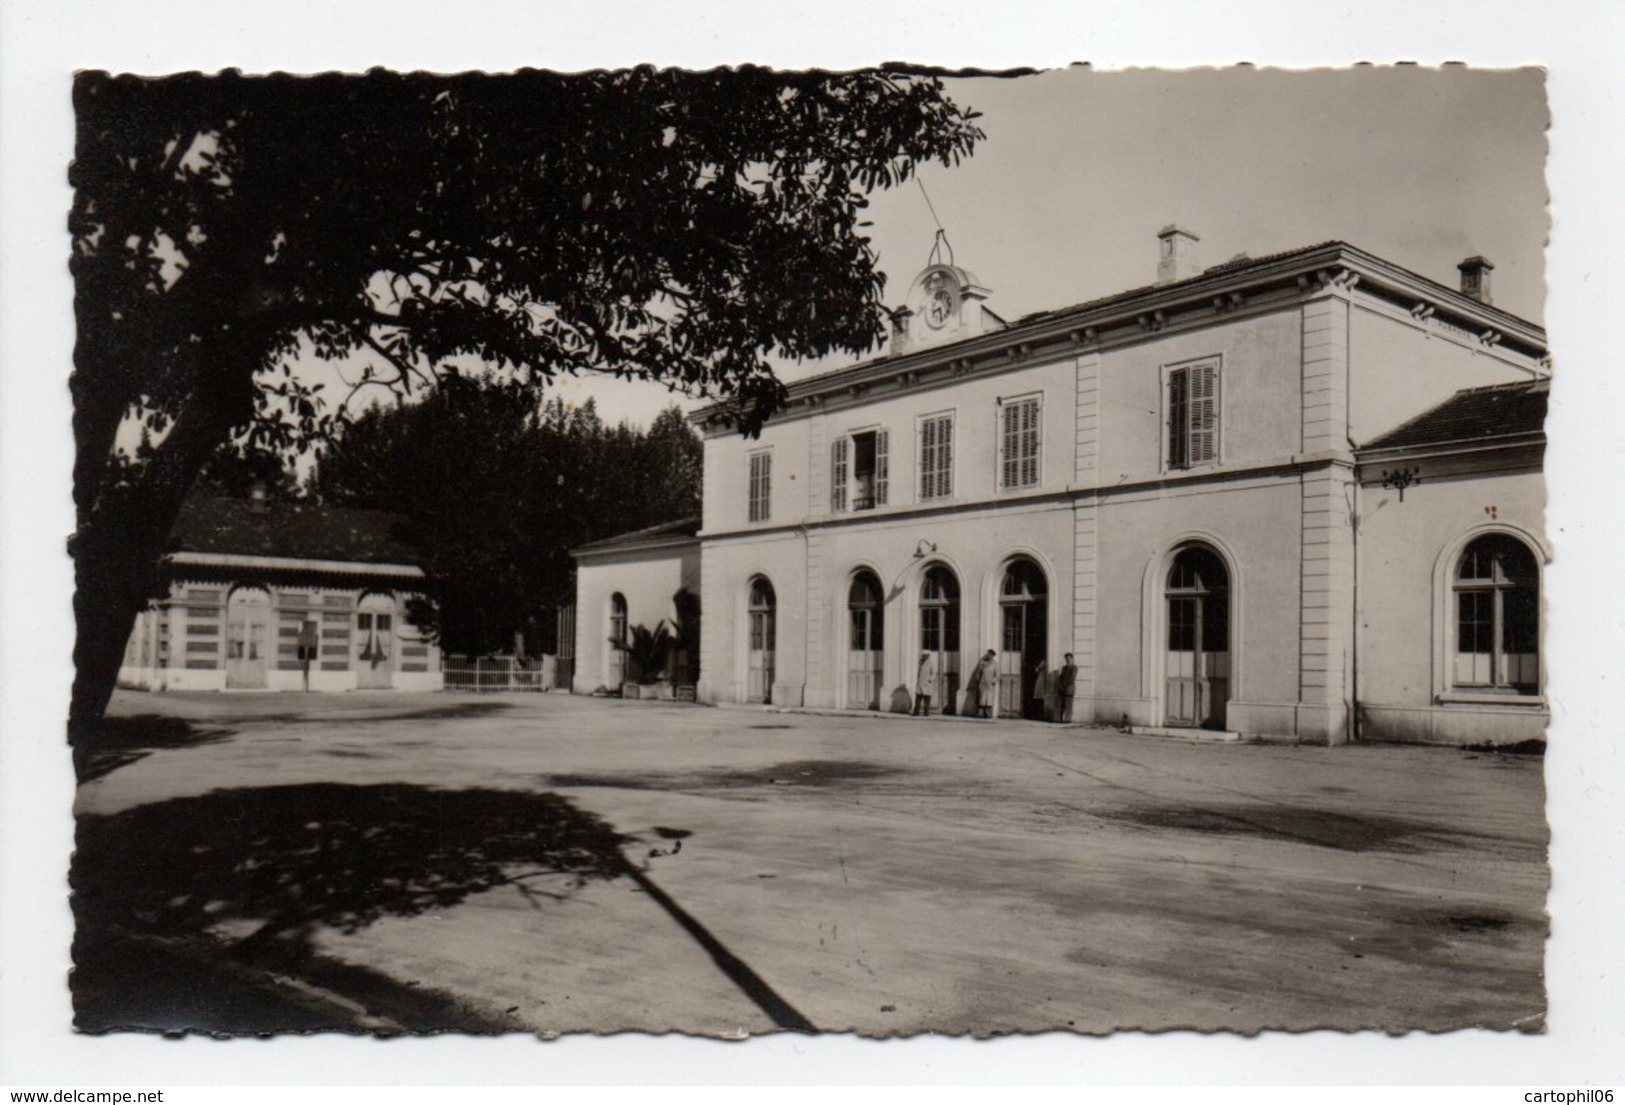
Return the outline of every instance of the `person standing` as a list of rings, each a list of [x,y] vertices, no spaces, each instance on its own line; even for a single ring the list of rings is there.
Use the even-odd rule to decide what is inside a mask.
[[[995,650],[988,649],[972,672],[967,688],[967,704],[972,710],[972,717],[991,717],[993,696],[996,690]]]
[[[912,716],[928,716],[930,712],[930,704],[936,690],[939,679],[939,662],[937,654],[931,651],[924,651],[921,655],[917,671],[915,699]]]
[[[1057,690],[1058,706],[1054,719],[1061,723],[1071,723],[1073,714],[1073,698],[1076,686],[1077,670],[1073,654],[1067,653],[1064,658],[1064,663],[1060,673]]]

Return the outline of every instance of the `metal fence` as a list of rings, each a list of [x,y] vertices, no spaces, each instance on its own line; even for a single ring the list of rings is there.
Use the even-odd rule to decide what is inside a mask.
[[[481,657],[451,656],[445,658],[443,663],[444,689],[448,691],[479,692],[536,692],[549,691],[560,685],[558,680],[560,666],[553,657],[525,658],[498,655]],[[568,687],[567,679],[562,685]]]

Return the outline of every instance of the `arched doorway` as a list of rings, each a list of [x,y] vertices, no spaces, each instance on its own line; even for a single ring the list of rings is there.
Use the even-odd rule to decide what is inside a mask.
[[[232,591],[228,599],[226,652],[226,688],[261,689],[268,687],[267,660],[269,639],[270,599],[266,591],[258,587],[238,587]]]
[[[945,565],[935,563],[927,569],[922,581],[919,603],[920,631],[920,648],[922,652],[933,652],[937,654],[939,674],[937,692],[933,697],[944,714],[955,714],[960,683],[960,586],[954,573]]]
[[[1167,613],[1167,648],[1165,668],[1165,720],[1167,725],[1224,729],[1230,682],[1230,576],[1221,558],[1206,545],[1191,545],[1179,551],[1169,572],[1166,589]]]
[[[1042,719],[1045,710],[1047,670],[1047,583],[1041,568],[1029,559],[1019,558],[1008,564],[1001,586],[1001,650],[999,666],[999,711],[1001,715]]]
[[[776,628],[775,624],[776,596],[771,583],[762,576],[751,581],[748,599],[748,643],[747,676],[745,700],[752,703],[770,703],[774,678],[774,657],[776,645]]]
[[[849,643],[848,664],[847,707],[857,709],[879,709],[883,684],[884,656],[883,627],[883,593],[879,579],[869,570],[861,570],[853,577],[848,596]]]
[[[606,687],[612,692],[619,691],[626,679],[627,652],[623,646],[628,642],[628,613],[627,602],[621,593],[617,592],[611,595],[610,606],[608,643],[610,648],[606,666]]]
[[[394,598],[388,594],[374,593],[364,596],[358,606],[356,632],[357,657],[356,661],[357,689],[387,689],[391,687],[394,667]]]

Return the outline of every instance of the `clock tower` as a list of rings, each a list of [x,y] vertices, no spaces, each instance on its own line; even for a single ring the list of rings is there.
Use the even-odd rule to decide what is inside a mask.
[[[959,340],[1003,327],[1005,322],[984,305],[989,293],[970,272],[954,264],[934,263],[927,266],[912,283],[904,304],[893,316],[892,355],[899,355],[921,348]]]

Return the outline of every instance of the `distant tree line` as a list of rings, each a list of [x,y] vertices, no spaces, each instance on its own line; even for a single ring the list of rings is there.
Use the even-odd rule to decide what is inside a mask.
[[[539,406],[526,390],[494,382],[463,379],[442,386],[418,404],[375,408],[360,417],[324,452],[302,491],[325,504],[383,509],[403,518],[399,537],[417,549],[430,579],[430,599],[413,610],[413,622],[434,633],[447,653],[481,654],[509,650],[521,632],[530,653],[556,649],[554,615],[574,598],[574,565],[568,550],[595,540],[699,513],[702,444],[677,406],[666,409],[644,432],[627,424],[607,425],[591,400],[576,407],[555,396]]]

